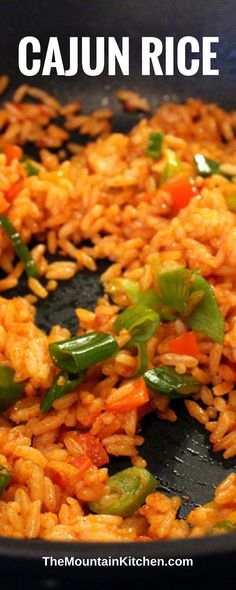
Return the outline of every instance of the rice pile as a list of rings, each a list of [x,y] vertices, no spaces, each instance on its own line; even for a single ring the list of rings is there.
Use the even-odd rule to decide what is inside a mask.
[[[48,351],[49,343],[71,337],[69,330],[55,325],[47,336],[35,324],[35,303],[56,288],[58,280],[69,279],[84,268],[94,271],[98,259],[109,258],[111,265],[101,278],[105,287],[110,280],[121,276],[138,282],[142,291],[154,287],[157,271],[180,265],[199,270],[214,288],[218,304],[225,318],[225,337],[223,346],[198,333],[199,357],[169,353],[168,346],[169,339],[187,331],[180,319],[162,324],[148,343],[149,366],[173,366],[181,374],[189,372],[202,383],[201,392],[184,402],[190,415],[206,427],[215,452],[222,451],[225,459],[236,456],[236,270],[236,215],[228,210],[226,197],[236,190],[235,182],[216,174],[209,178],[195,177],[198,194],[176,216],[171,215],[172,197],[158,185],[164,165],[163,158],[156,161],[147,155],[147,144],[151,131],[164,131],[164,147],[174,150],[181,162],[181,176],[196,177],[192,156],[199,152],[223,163],[225,172],[236,176],[236,112],[227,113],[214,105],[207,105],[197,100],[189,100],[186,105],[164,104],[150,120],[143,119],[128,135],[110,132],[110,112],[96,113],[86,119],[78,115],[79,103],[62,106],[54,99],[22,86],[13,103],[7,103],[0,113],[2,133],[0,140],[1,147],[10,142],[22,144],[30,140],[42,148],[38,176],[27,176],[23,164],[14,159],[9,165],[4,153],[0,153],[0,213],[7,215],[27,244],[33,239],[39,243],[31,252],[46,283],[45,288],[36,278],[27,280],[32,293],[24,298],[0,299],[0,362],[14,368],[16,381],[26,380],[24,396],[0,417],[0,464],[8,467],[15,477],[0,498],[0,535],[4,536],[79,541],[152,540],[204,535],[217,521],[230,518],[236,525],[236,475],[232,474],[216,489],[214,501],[191,512],[185,522],[176,516],[181,503],[180,497],[169,498],[158,491],[147,497],[145,505],[131,517],[89,514],[85,504],[108,493],[108,468],[90,464],[80,469],[73,462],[82,452],[75,435],[86,431],[99,438],[108,455],[129,457],[134,466],[145,466],[141,448],[144,439],[138,434],[140,414],[137,409],[115,414],[107,410],[107,399],[114,394],[121,399],[125,384],[136,372],[139,359],[125,346],[130,336],[125,331],[118,336],[118,345],[123,347],[115,357],[88,370],[86,380],[71,393],[54,402],[52,410],[44,417],[40,412],[40,401],[51,385],[56,371]],[[113,323],[120,309],[119,297],[113,304],[105,294],[92,312],[77,307],[78,335],[94,330],[113,334]],[[15,261],[14,251],[5,233],[0,231],[0,266],[6,276],[0,280],[0,292],[16,287],[24,270],[23,264]],[[57,113],[64,114],[67,128],[103,136],[83,148],[75,143],[71,148],[74,157],[62,161],[64,144],[69,138],[68,131],[52,125],[51,120]],[[150,393],[149,411],[155,411],[160,418],[174,422],[177,418],[168,397]],[[26,93],[42,101],[39,105],[22,103]],[[64,257],[58,262],[48,263],[46,252]],[[19,190],[13,200],[6,197],[17,183]],[[79,247],[82,240],[90,240],[91,247]],[[47,150],[52,147],[60,148],[59,156]]]

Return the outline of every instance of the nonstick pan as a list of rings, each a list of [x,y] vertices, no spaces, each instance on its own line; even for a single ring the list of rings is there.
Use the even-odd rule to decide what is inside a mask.
[[[155,107],[163,101],[182,101],[191,96],[218,103],[225,108],[235,108],[236,65],[235,0],[177,0],[125,0],[55,0],[51,3],[46,0],[1,0],[0,7],[1,34],[0,39],[0,71],[11,76],[9,95],[23,81],[52,92],[62,103],[78,97],[85,113],[100,107],[104,98],[114,111],[114,130],[127,131],[139,120],[139,115],[125,114],[114,98],[115,90],[122,87],[136,90],[147,97]],[[65,556],[70,555],[83,557],[94,556],[104,557],[121,555],[171,557],[193,557],[193,568],[140,568],[135,570],[137,588],[157,578],[160,588],[181,588],[184,583],[187,587],[221,587],[227,570],[228,588],[234,588],[233,564],[236,547],[236,535],[225,536],[190,540],[139,544],[74,544],[6,539],[0,538],[0,551],[1,581],[11,586],[61,588],[67,583],[71,587],[78,584],[80,588],[112,584],[113,588],[120,586],[121,580],[130,580],[131,569],[124,567],[119,569],[67,568],[45,568],[42,564],[41,555]],[[221,454],[211,453],[207,431],[187,414],[181,402],[176,401],[176,408],[179,419],[175,424],[161,421],[155,416],[147,416],[142,423],[145,440],[142,453],[147,460],[149,469],[157,476],[159,489],[171,495],[176,494],[191,498],[184,501],[180,513],[183,517],[194,507],[209,501],[213,496],[215,487],[235,468],[235,460],[224,461]],[[80,73],[73,78],[36,76],[25,80],[19,72],[17,61],[17,50],[20,39],[27,34],[39,38],[43,51],[50,36],[58,36],[64,59],[68,61],[68,37],[73,36],[115,36],[118,41],[121,36],[130,36],[130,75],[110,77],[105,73],[98,77],[90,78]],[[176,40],[185,35],[192,35],[200,40],[204,36],[220,36],[217,62],[219,76],[203,76],[199,73],[190,78],[179,75],[141,77],[140,50],[141,36],[174,36]],[[59,288],[38,305],[37,318],[38,325],[47,331],[52,324],[59,322],[73,330],[77,325],[73,310],[77,306],[93,309],[101,289],[99,277],[109,262],[103,260],[97,273],[83,272],[68,282],[61,282]],[[111,461],[111,471],[116,472],[129,464],[125,459],[116,459]],[[18,290],[6,293],[6,297],[27,292],[23,281]]]

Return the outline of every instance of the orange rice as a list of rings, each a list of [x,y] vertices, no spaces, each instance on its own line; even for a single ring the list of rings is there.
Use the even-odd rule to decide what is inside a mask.
[[[0,464],[8,467],[14,477],[0,498],[0,535],[4,536],[61,540],[102,541],[155,540],[204,535],[219,520],[229,519],[236,524],[236,475],[232,474],[218,486],[212,502],[191,512],[186,521],[177,517],[182,498],[169,498],[158,491],[147,497],[145,505],[130,517],[87,514],[86,503],[97,500],[109,492],[108,469],[90,464],[82,474],[73,462],[82,452],[75,439],[78,433],[88,432],[98,437],[108,455],[129,457],[133,465],[145,466],[141,450],[143,438],[137,434],[139,422],[137,409],[115,414],[108,410],[110,395],[122,399],[124,385],[136,372],[139,359],[126,347],[130,337],[125,330],[116,338],[121,349],[116,356],[88,370],[86,380],[71,393],[57,400],[46,416],[40,415],[40,402],[57,374],[48,350],[49,343],[71,337],[67,329],[55,325],[47,336],[36,326],[34,303],[57,287],[57,281],[69,279],[85,268],[94,271],[98,260],[107,257],[112,264],[102,277],[104,288],[114,278],[122,276],[139,282],[142,291],[154,287],[156,271],[180,265],[199,270],[212,286],[225,320],[225,338],[222,346],[198,333],[199,356],[169,353],[168,344],[171,337],[181,335],[186,329],[181,319],[163,324],[148,343],[149,367],[161,365],[173,366],[179,374],[190,373],[202,383],[201,391],[185,402],[188,412],[207,429],[214,452],[221,451],[225,459],[236,456],[236,314],[236,250],[234,245],[236,233],[236,215],[228,210],[225,197],[233,192],[236,175],[236,112],[227,113],[215,105],[207,105],[198,100],[189,100],[186,105],[164,104],[150,120],[143,119],[128,135],[110,132],[110,110],[104,109],[89,116],[78,115],[81,105],[77,102],[62,106],[57,100],[43,92],[25,85],[15,93],[15,101],[6,103],[0,113],[0,147],[13,142],[23,145],[29,141],[42,148],[38,176],[27,176],[23,165],[15,159],[8,165],[5,153],[0,153],[0,213],[7,215],[28,245],[33,238],[39,244],[31,251],[41,275],[47,279],[46,287],[32,277],[27,283],[33,293],[24,298],[0,299],[0,362],[14,368],[16,381],[25,381],[24,396],[0,416]],[[181,162],[180,177],[194,177],[199,194],[173,217],[171,196],[158,185],[165,162],[162,157],[156,161],[147,155],[148,138],[152,131],[164,131],[164,147],[174,150]],[[112,304],[106,294],[98,302],[94,312],[79,308],[74,311],[80,322],[78,335],[93,330],[113,333],[113,324],[122,304],[118,294]],[[0,282],[0,292],[16,287],[24,270],[22,263],[15,262],[13,249],[5,233],[0,231],[0,266],[6,275]],[[225,172],[235,175],[232,183],[219,174],[208,178],[197,177],[193,165],[193,155],[199,152],[225,164]],[[70,129],[102,137],[84,147],[75,143],[70,150],[75,156],[64,161],[48,150],[68,142]],[[175,422],[177,418],[168,397],[149,391],[149,408],[161,418]],[[59,112],[64,116],[66,131],[51,123]],[[50,264],[47,259],[47,252],[68,258]],[[20,188],[12,201],[8,200],[9,191],[20,181]],[[138,97],[122,94],[119,100],[138,102]],[[23,103],[25,95],[38,99],[40,104]],[[81,241],[90,239],[91,247],[80,247]],[[148,102],[135,107],[149,110]],[[7,81],[0,79],[3,88]]]

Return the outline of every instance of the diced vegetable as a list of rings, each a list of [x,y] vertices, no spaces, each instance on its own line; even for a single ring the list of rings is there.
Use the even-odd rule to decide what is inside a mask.
[[[209,283],[201,276],[196,273],[191,286],[191,296],[195,293],[203,292],[204,296],[198,304],[184,320],[188,327],[207,336],[222,345],[224,338],[224,318],[218,306],[213,289]]]
[[[218,306],[213,289],[207,281],[197,273],[184,268],[179,267],[169,271],[163,271],[158,275],[157,280],[163,305],[167,305],[181,314],[184,321],[188,327],[209,337],[221,344],[224,337],[224,320],[221,312]]]
[[[225,520],[219,521],[208,530],[206,534],[209,535],[215,535],[231,533],[236,532],[236,524],[235,524],[229,520]]]
[[[164,271],[158,274],[157,281],[160,291],[161,298],[163,302],[163,304],[181,313],[185,312],[187,304],[188,299],[190,295],[190,291],[192,278],[192,271],[182,267],[178,267],[174,269],[169,271]]]
[[[166,162],[166,164],[160,178],[160,186],[167,182],[166,181],[170,179],[177,174],[180,169],[180,163],[179,159],[173,150],[169,149],[166,149],[164,154]]]
[[[165,366],[160,366],[157,368],[151,369],[144,374],[144,378],[147,386],[161,394],[170,396],[172,398],[185,397],[190,395],[199,391],[202,385],[200,382],[188,374],[180,375],[175,371],[173,367]]]
[[[155,160],[159,159],[162,149],[164,134],[160,132],[161,133],[155,133],[155,132],[150,134],[148,143],[147,154]]]
[[[204,177],[206,177],[210,176],[214,174],[218,174],[223,176],[227,178],[228,180],[232,180],[233,176],[233,175],[225,173],[221,170],[221,164],[218,162],[202,155],[203,154],[197,154],[194,156],[194,160],[198,174]]]
[[[22,160],[25,166],[26,170],[27,176],[32,176],[39,175],[39,169],[35,166],[34,166],[29,158],[25,156]]]
[[[90,468],[94,465],[93,464],[91,460],[87,455],[83,454],[80,455],[71,459],[70,460],[70,464],[74,465],[78,470],[79,473],[78,474],[79,477],[83,477],[84,473]],[[55,475],[54,478],[54,483],[56,483],[55,479]]]
[[[113,356],[119,349],[117,342],[110,334],[93,332],[81,336],[77,336],[67,340],[51,343],[49,346],[49,352],[56,366],[69,373],[77,373],[95,364]]]
[[[24,184],[23,179],[20,179],[20,180],[13,184],[9,190],[5,193],[5,197],[8,202],[9,202],[13,201],[18,194],[22,189]]]
[[[159,325],[160,317],[155,311],[141,304],[137,304],[129,307],[119,314],[114,324],[114,330],[118,333],[124,328],[131,334],[131,339],[128,343],[130,347],[136,345],[138,349],[139,363],[139,368],[136,374],[136,376],[142,375],[147,368],[148,364],[146,345],[147,341],[154,335]]]
[[[154,491],[156,487],[156,481],[149,471],[143,468],[131,467],[120,472],[108,478],[108,484],[110,488],[110,493],[94,502],[89,502],[89,507],[91,511],[100,514],[106,514],[117,515],[125,517],[132,515],[145,501],[146,497]]]
[[[2,493],[9,483],[12,477],[12,475],[8,469],[5,466],[1,465],[0,466],[0,494]]]
[[[88,456],[94,466],[101,467],[109,462],[109,457],[106,452],[102,444],[97,437],[89,433],[85,433],[77,435],[75,439],[81,446],[85,454]]]
[[[149,397],[146,385],[143,376],[133,381],[130,381],[118,390],[119,398],[117,395],[117,391],[111,393],[107,400],[107,410],[113,413],[123,413],[136,408],[142,406],[149,401]]]
[[[236,213],[236,194],[228,194],[226,198],[227,206],[230,211]]]
[[[84,377],[84,371],[78,377],[74,377],[71,379],[67,372],[62,372],[57,375],[50,389],[46,394],[41,404],[40,408],[42,415],[48,412],[52,406],[54,401],[71,392],[75,390],[78,385],[83,381]]]
[[[194,356],[198,356],[200,352],[196,337],[196,333],[193,331],[187,332],[182,334],[174,339],[169,341],[168,344],[169,351],[175,354],[180,354]]]
[[[24,264],[26,272],[28,277],[32,277],[39,278],[39,273],[37,267],[33,259],[29,250],[22,240],[21,236],[7,217],[1,214],[0,217],[0,225],[4,230],[10,239],[15,250],[17,255]]]
[[[133,343],[142,342],[146,342],[156,331],[158,327],[159,323],[159,316],[156,312],[149,308],[141,304],[137,304],[129,307],[119,314],[114,324],[114,328],[117,334],[123,329],[125,329],[130,333]]]
[[[2,412],[6,409],[11,406],[22,396],[23,390],[23,382],[14,382],[14,373],[13,369],[8,366],[4,365],[0,365],[0,412]]]
[[[7,163],[10,164],[15,159],[19,161],[22,159],[23,151],[21,147],[17,145],[13,144],[7,144],[4,149],[4,153],[7,159]]]
[[[173,204],[173,209],[176,213],[181,209],[187,206],[192,198],[198,193],[197,189],[193,182],[185,178],[175,178],[166,182],[162,185],[162,189],[171,195]]]
[[[139,286],[138,282],[123,278],[114,278],[106,287],[106,291],[115,301],[117,295],[119,298],[119,294],[125,293],[127,296],[131,304],[141,304],[148,307],[152,309],[156,309],[161,305],[161,301],[159,296],[154,289],[149,289],[145,291],[142,291]]]

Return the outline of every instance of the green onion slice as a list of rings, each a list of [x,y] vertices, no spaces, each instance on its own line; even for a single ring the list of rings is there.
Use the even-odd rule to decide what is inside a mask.
[[[49,352],[56,366],[69,373],[77,373],[95,364],[113,356],[119,349],[118,345],[114,337],[105,333],[92,332],[81,336],[70,338],[72,339],[51,343],[49,346]]]
[[[166,305],[180,313],[187,326],[195,330],[204,334],[222,345],[224,338],[224,320],[217,303],[213,288],[203,277],[196,272],[180,267],[169,271],[163,271],[158,275],[157,280],[163,305]]]
[[[28,158],[28,156],[24,155],[21,160],[24,165],[26,170],[27,176],[30,176],[39,175],[39,169],[32,163],[31,159]]]
[[[39,278],[39,273],[37,267],[33,259],[29,250],[23,241],[19,233],[14,226],[6,216],[0,214],[0,225],[4,230],[7,235],[11,241],[17,255],[24,264],[27,275],[30,277]]]
[[[171,398],[186,397],[194,393],[199,392],[202,385],[200,382],[188,374],[180,375],[175,371],[173,367],[164,366],[160,366],[160,367],[152,369],[148,371],[144,374],[144,378],[147,386],[161,394],[170,396]]]
[[[137,304],[129,307],[119,314],[114,324],[114,328],[117,334],[124,328],[131,334],[131,339],[128,344],[129,347],[136,346],[138,350],[139,366],[138,370],[135,376],[136,377],[143,374],[147,369],[148,365],[147,346],[147,342],[152,335],[154,335],[159,325],[160,317],[155,311],[141,304]]]
[[[219,521],[208,530],[206,534],[209,535],[224,534],[236,532],[236,524],[229,520],[224,519],[226,520]]]
[[[205,294],[189,316],[184,319],[186,325],[192,329],[202,333],[222,345],[224,338],[224,318],[218,306],[212,286],[201,276],[195,273],[191,288],[191,294],[203,292]]]
[[[178,157],[173,150],[169,149],[166,149],[164,154],[166,162],[166,164],[160,178],[160,186],[162,186],[165,182],[173,177],[179,172],[180,168],[180,161]]]
[[[228,209],[232,212],[236,213],[236,194],[230,194],[226,196],[226,200]]]
[[[75,390],[78,385],[83,381],[84,377],[84,372],[79,375],[79,376],[75,378],[74,375],[71,379],[67,372],[62,372],[58,374],[54,380],[52,385],[50,389],[45,396],[41,404],[40,408],[42,415],[48,412],[52,406],[54,401],[71,392]]]
[[[201,154],[197,154],[194,156],[194,160],[198,174],[204,177],[207,177],[216,174],[223,176],[229,180],[232,180],[233,176],[233,175],[225,173],[221,170],[221,166],[223,165],[216,161],[204,156]]]
[[[14,370],[8,366],[4,365],[0,365],[0,412],[2,412],[6,409],[14,404],[22,395],[24,386],[23,382],[14,382]]]
[[[163,142],[164,134],[160,132],[161,133],[157,133],[155,132],[150,134],[148,143],[147,154],[155,160],[159,159],[161,154]]]
[[[119,333],[122,329],[126,329],[131,335],[131,340],[129,344],[134,343],[142,342],[146,342],[156,331],[159,325],[159,314],[147,307],[141,304],[137,304],[129,307],[119,314],[114,324],[115,333]]]
[[[2,493],[9,483],[12,477],[12,475],[8,469],[5,466],[1,465],[0,466],[0,494]]]
[[[139,286],[138,282],[134,281],[124,278],[115,278],[106,285],[106,291],[115,301],[116,295],[124,293],[128,296],[131,304],[141,304],[146,306],[152,309],[156,309],[160,307],[161,301],[160,297],[154,289],[149,289],[145,291],[142,291]]]
[[[187,302],[190,295],[190,291],[192,278],[193,273],[185,268],[178,267],[172,270],[161,272],[157,277],[157,283],[160,291],[160,295],[164,305],[165,305],[181,313],[185,312],[187,306]]]
[[[110,490],[109,494],[95,501],[89,503],[89,507],[91,511],[100,514],[106,514],[117,515],[125,517],[132,515],[145,501],[146,497],[154,491],[156,487],[156,481],[149,471],[143,468],[131,467],[120,472],[108,478],[108,485],[110,486]]]

